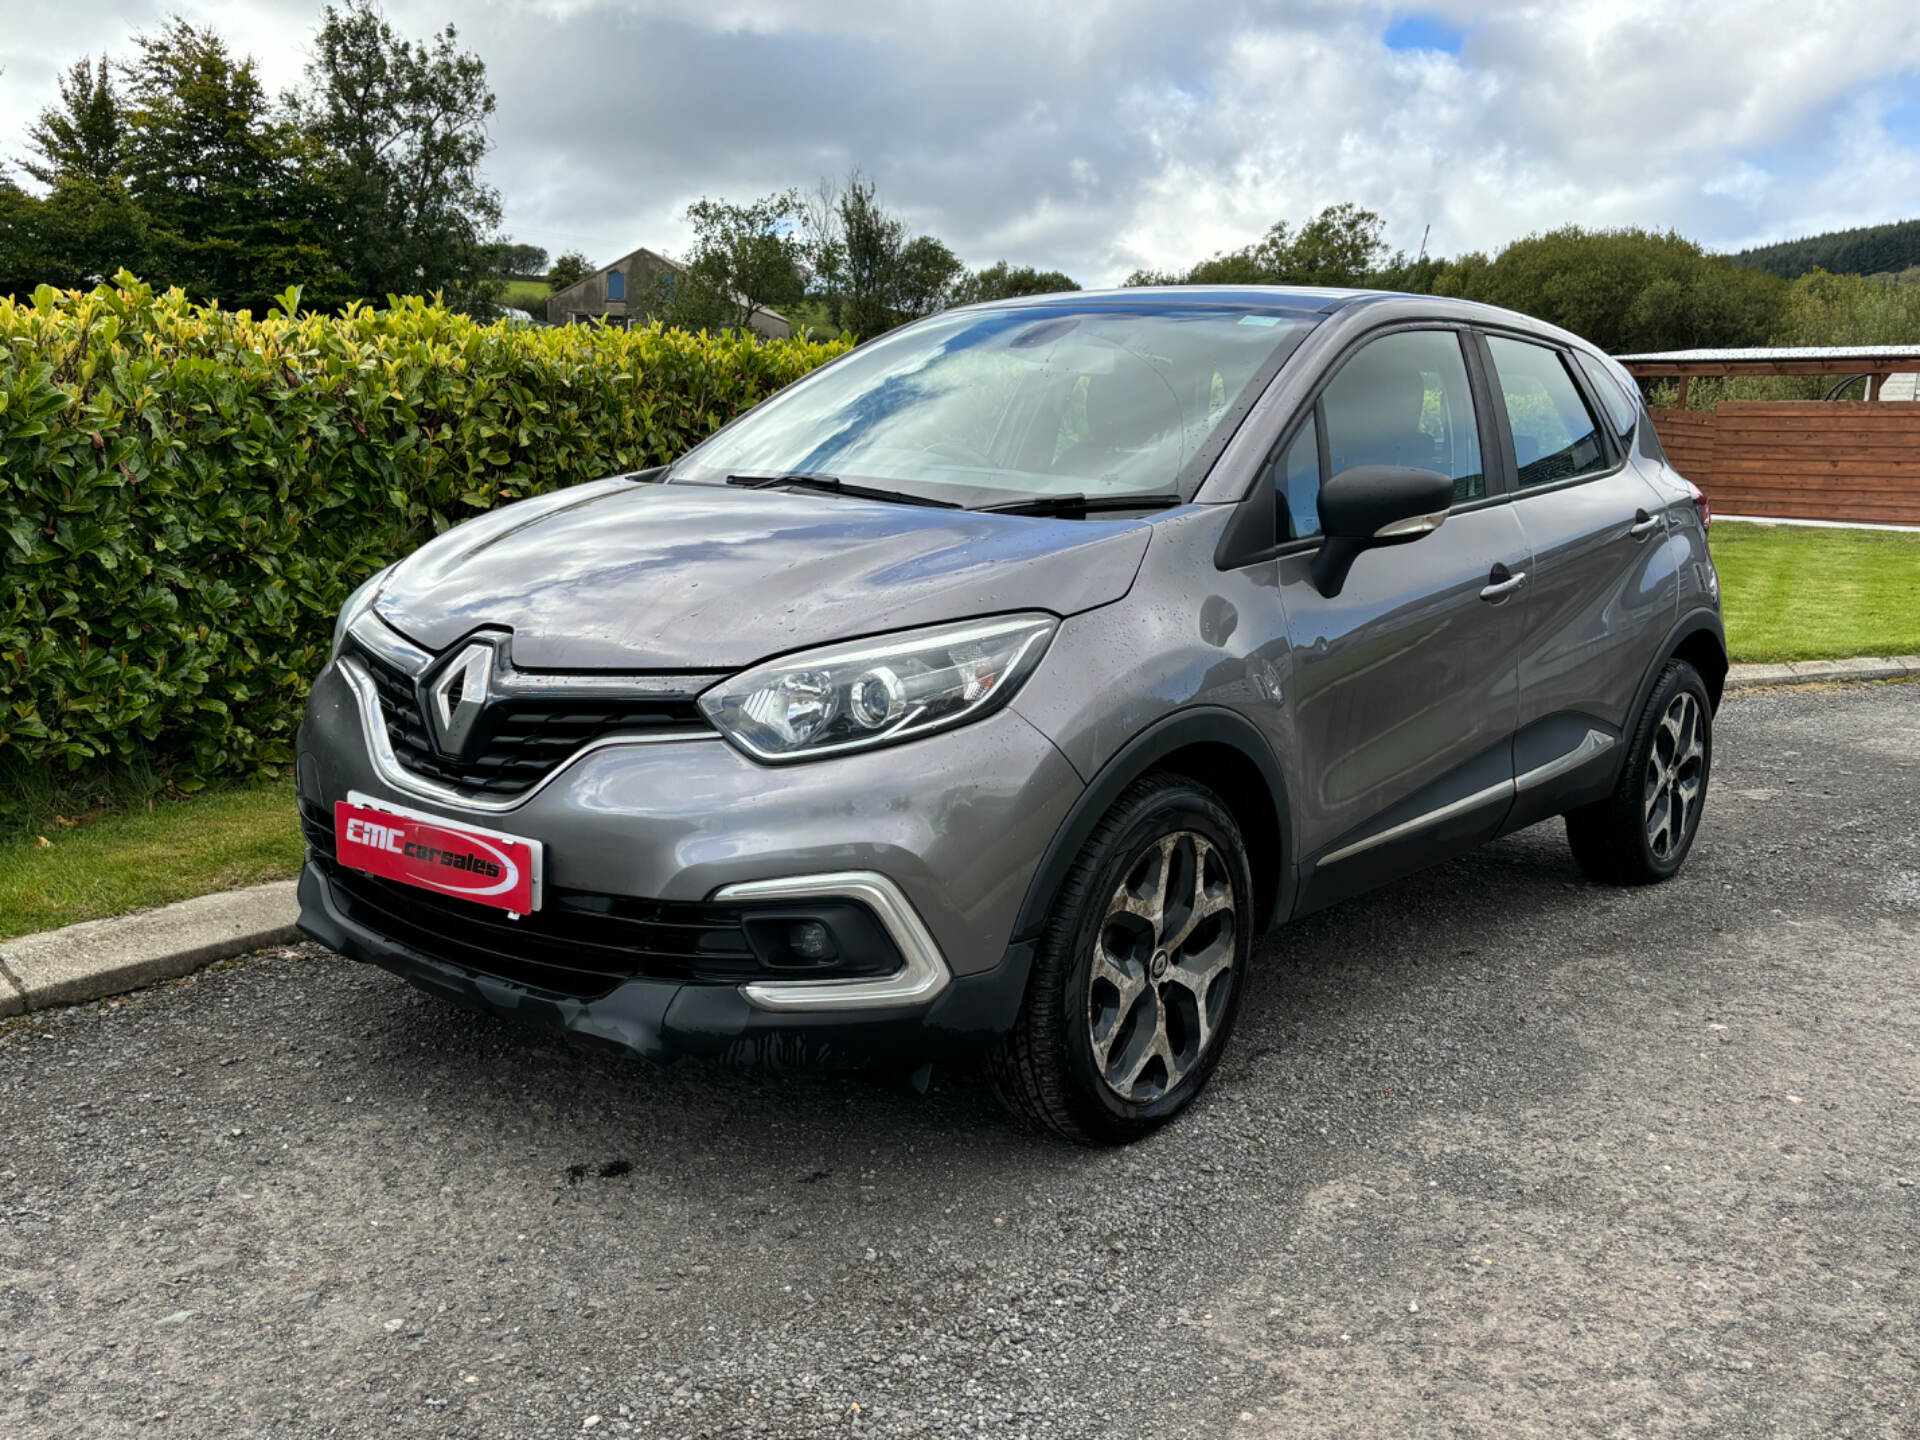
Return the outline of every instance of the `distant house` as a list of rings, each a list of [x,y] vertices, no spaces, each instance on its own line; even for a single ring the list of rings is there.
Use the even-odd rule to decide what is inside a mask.
[[[550,326],[601,320],[617,326],[646,321],[648,302],[662,283],[670,287],[685,272],[682,266],[658,253],[643,247],[587,275],[575,283],[552,293],[546,303],[546,321]],[[792,331],[787,317],[769,309],[761,309],[752,317],[751,328],[765,338],[786,338]]]

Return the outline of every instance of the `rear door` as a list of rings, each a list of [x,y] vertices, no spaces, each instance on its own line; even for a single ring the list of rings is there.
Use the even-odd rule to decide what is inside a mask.
[[[1474,397],[1468,335],[1459,329],[1430,327],[1389,331],[1368,340],[1340,363],[1312,406],[1295,423],[1272,473],[1283,544],[1277,567],[1291,650],[1293,721],[1301,759],[1297,802],[1304,909],[1337,900],[1490,837],[1507,811],[1512,791],[1511,750],[1523,592],[1507,582],[1529,564],[1525,537],[1483,460],[1496,432]],[[1455,503],[1439,530],[1412,543],[1360,554],[1337,597],[1322,596],[1309,577],[1318,535],[1317,494],[1323,479],[1357,465],[1401,465],[1440,471],[1455,481]]]
[[[1664,541],[1666,502],[1632,465],[1570,351],[1536,337],[1486,331],[1479,340],[1495,402],[1502,458],[1515,494],[1512,506],[1531,552],[1518,662],[1518,708],[1515,765],[1521,796],[1509,826],[1528,823],[1613,775],[1626,713],[1653,649],[1673,622],[1677,598],[1674,569]]]

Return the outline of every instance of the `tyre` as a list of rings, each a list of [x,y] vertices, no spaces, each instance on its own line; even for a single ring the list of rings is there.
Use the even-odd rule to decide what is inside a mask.
[[[1707,794],[1712,752],[1712,706],[1700,674],[1684,660],[1667,663],[1629,740],[1627,758],[1612,796],[1566,814],[1568,839],[1576,861],[1589,878],[1618,885],[1650,884],[1672,878],[1683,866],[1698,830]]]
[[[1133,783],[1096,827],[1056,896],[1038,947],[1024,1005],[1015,1027],[993,1054],[995,1091],[1014,1113],[1082,1144],[1123,1144],[1144,1137],[1181,1112],[1205,1086],[1228,1040],[1238,1009],[1251,946],[1252,884],[1244,842],[1231,814],[1212,792],[1183,776],[1155,775]]]

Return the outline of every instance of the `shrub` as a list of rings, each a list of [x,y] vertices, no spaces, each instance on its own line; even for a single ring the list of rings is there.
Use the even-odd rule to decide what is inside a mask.
[[[304,689],[324,659],[333,616],[355,583],[446,527],[497,505],[604,475],[667,462],[733,416],[837,353],[844,345],[582,326],[542,329],[483,324],[417,299],[331,316],[298,313],[296,291],[262,320],[201,306],[123,275],[90,293],[41,288],[28,303],[0,299],[0,776],[33,767],[157,762],[186,779],[253,772],[288,763]]]

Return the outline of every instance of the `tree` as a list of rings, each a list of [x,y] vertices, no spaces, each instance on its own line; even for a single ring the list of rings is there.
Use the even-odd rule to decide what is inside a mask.
[[[293,123],[272,113],[252,59],[235,60],[217,34],[176,18],[154,33],[135,36],[136,57],[120,67],[126,86],[128,191],[148,217],[156,278],[228,306],[262,308],[290,284],[325,302],[339,295],[346,280],[325,222],[326,198],[315,180],[313,147]]]
[[[41,204],[18,185],[4,168],[0,166],[0,296],[29,294],[39,284],[45,282],[40,216]]]
[[[76,179],[105,184],[123,179],[128,132],[127,117],[114,86],[110,64],[103,55],[96,63],[80,58],[58,82],[61,105],[45,107],[29,128],[27,138],[35,159],[24,160],[22,169],[41,184],[49,186]]]
[[[932,236],[913,237],[905,221],[882,205],[875,183],[856,168],[841,184],[826,180],[797,204],[800,250],[811,282],[809,293],[824,309],[829,323],[863,340],[951,303],[952,288],[964,277],[964,268],[947,245]]]
[[[685,214],[696,235],[674,293],[681,307],[696,303],[713,321],[693,328],[748,329],[757,314],[789,307],[801,298],[804,284],[800,242],[795,223],[801,203],[796,191],[788,190],[743,205],[703,198],[689,206]]]
[[[489,244],[486,250],[485,264],[492,274],[500,276],[534,277],[544,275],[549,269],[548,251],[538,246],[502,240]]]
[[[1284,236],[1284,224],[1275,227],[1257,249],[1271,272],[1284,277],[1274,283],[1337,287],[1362,285],[1388,252],[1384,238],[1385,222],[1377,213],[1344,203],[1324,209],[1287,242]]]
[[[823,176],[801,200],[798,221],[801,237],[801,251],[807,272],[809,296],[820,304],[831,326],[841,327],[846,277],[845,239],[840,219],[839,186]]]
[[[907,239],[905,223],[880,206],[875,184],[855,170],[839,195],[838,212],[844,256],[844,292],[840,301],[838,322],[859,339],[866,339],[892,328],[897,323],[892,302],[901,252]]]
[[[1791,345],[1855,346],[1875,344],[1911,344],[1920,331],[1920,285],[1904,283],[1889,275],[1836,275],[1817,269],[1791,283],[1786,294],[1777,340]]]
[[[1079,283],[1060,271],[1039,271],[1029,266],[1011,266],[1003,259],[961,278],[952,287],[950,303],[957,306],[1017,297],[1080,290]]]
[[[407,41],[387,21],[375,0],[345,0],[325,8],[308,69],[309,92],[293,98],[305,128],[321,152],[325,183],[332,197],[337,235],[355,291],[366,297],[441,291],[458,307],[487,312],[496,291],[486,246],[500,218],[499,195],[481,179],[480,164],[492,146],[486,124],[496,105],[481,58],[458,48],[456,27],[449,25],[425,43]]]
[[[742,307],[718,287],[677,267],[659,270],[646,284],[645,293],[631,295],[628,308],[630,315],[643,314],[671,328],[689,331],[721,331],[740,328]]]
[[[1612,353],[1625,353],[1705,346],[1764,345],[1778,326],[1787,284],[1768,272],[1738,267],[1677,234],[1630,229],[1590,231],[1570,226],[1513,242],[1479,273],[1450,293],[1518,310],[1575,332]]]
[[[1384,290],[1420,294],[1435,294],[1442,277],[1469,258],[1476,258],[1484,265],[1485,256],[1462,257],[1461,261],[1449,261],[1429,254],[1410,261],[1403,252],[1396,252],[1392,258],[1365,280],[1366,287]]]
[[[563,252],[555,259],[546,277],[555,290],[563,289],[576,283],[594,268],[583,253],[577,249]]]
[[[150,267],[148,215],[129,193],[125,172],[129,139],[128,117],[115,88],[109,60],[77,60],[58,81],[60,104],[44,108],[28,130],[29,157],[21,167],[50,192],[41,201],[23,195],[9,206],[14,218],[10,269],[63,289],[90,285],[125,268],[143,272]],[[35,257],[30,265],[22,265],[28,253]]]
[[[34,283],[47,283],[63,289],[92,287],[126,268],[140,274],[150,269],[153,258],[148,217],[119,179],[97,180],[76,176],[59,180],[45,199],[34,204],[31,225],[37,241],[38,264]]]
[[[1219,253],[1181,273],[1140,269],[1127,278],[1126,285],[1203,284],[1251,284],[1347,287],[1363,285],[1385,258],[1384,222],[1378,214],[1344,202],[1324,209],[1295,232],[1287,220],[1277,221],[1260,239],[1237,250]]]
[[[946,244],[934,237],[923,235],[909,240],[901,247],[896,263],[896,274],[892,297],[893,306],[902,321],[935,313],[948,306],[955,283],[966,274],[963,264]]]
[[[1431,294],[1448,297],[1474,299],[1487,289],[1487,275],[1493,263],[1492,259],[1483,252],[1473,251],[1444,262],[1431,276]]]
[[[1898,272],[1920,263],[1920,219],[1827,233],[1738,252],[1730,257],[1736,264],[1763,268],[1792,281],[1817,269],[1829,272],[1868,275]]]

